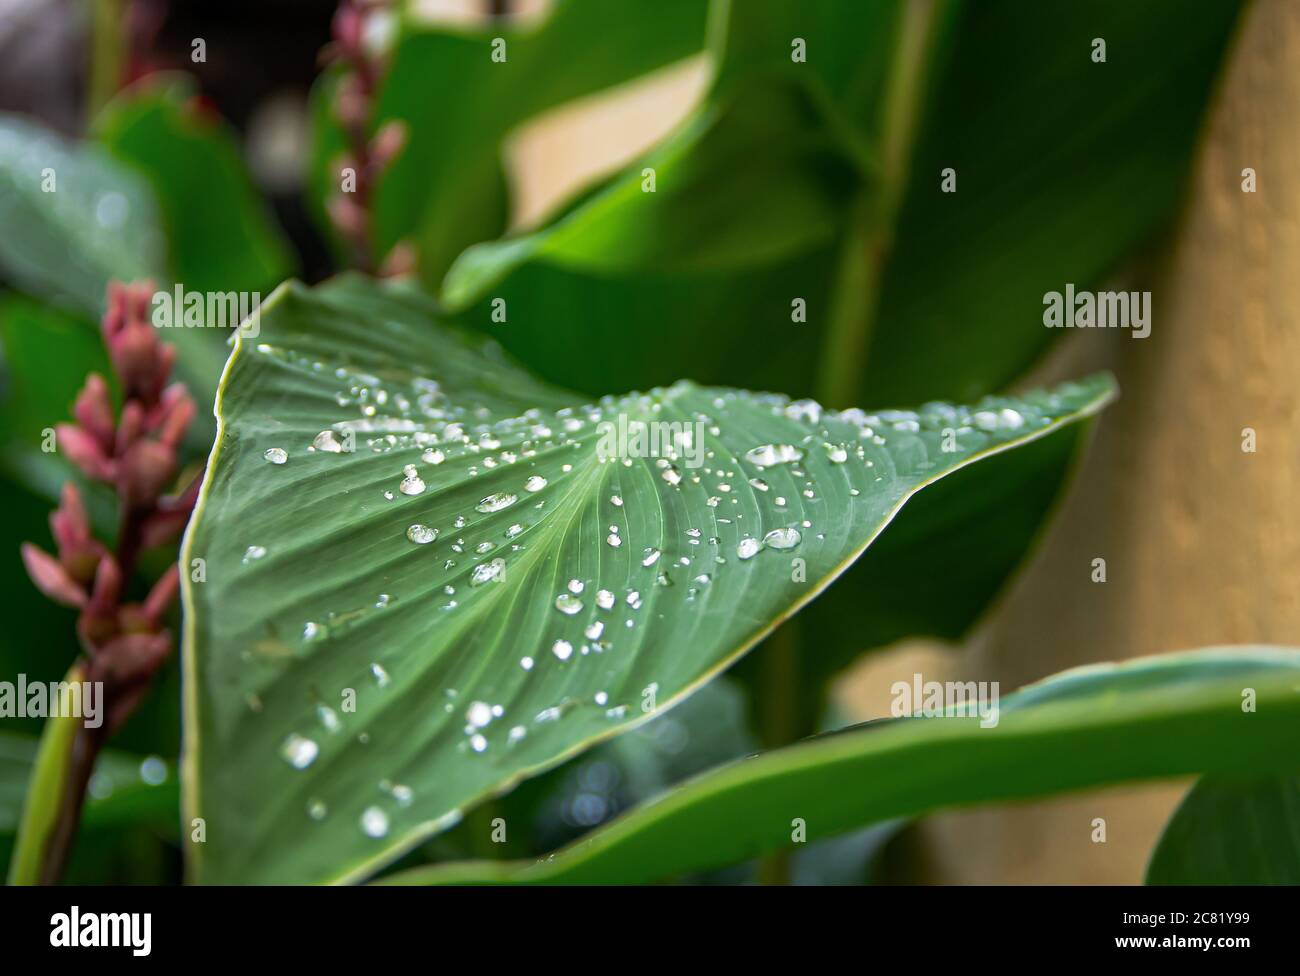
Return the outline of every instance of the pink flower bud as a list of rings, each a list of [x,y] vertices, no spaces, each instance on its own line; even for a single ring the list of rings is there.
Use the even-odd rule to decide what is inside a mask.
[[[349,51],[354,51],[361,46],[364,32],[364,14],[360,10],[346,1],[337,7],[331,26],[332,34],[337,43]]]
[[[367,232],[367,214],[364,208],[355,202],[350,195],[342,194],[333,197],[328,201],[327,208],[330,218],[341,235],[351,239],[363,239]]]
[[[372,103],[371,96],[366,93],[355,75],[345,75],[340,80],[335,90],[333,108],[335,116],[346,129],[356,132],[364,132],[371,113]]]
[[[139,399],[147,406],[153,406],[166,383],[176,353],[160,341],[150,323],[149,308],[154,287],[148,282],[124,285],[113,282],[109,287],[108,307],[102,323],[106,344],[126,397]]]
[[[118,486],[119,493],[128,507],[135,509],[149,508],[156,502],[174,475],[176,464],[176,453],[173,448],[159,442],[142,439],[130,446],[122,460],[119,471]]]
[[[143,608],[151,630],[158,630],[165,615],[179,593],[179,568],[174,562],[154,585],[147,596]]]
[[[60,449],[72,464],[92,479],[111,482],[114,478],[116,468],[114,464],[105,454],[95,437],[73,424],[57,424],[56,429],[56,441]]]
[[[121,572],[113,556],[105,555],[101,560],[97,569],[90,595],[77,622],[77,628],[84,646],[90,649],[96,649],[119,632],[118,607],[122,586]]]
[[[418,266],[418,260],[417,253],[413,245],[408,241],[400,241],[388,253],[381,265],[378,272],[379,277],[389,278],[412,274]]]
[[[90,373],[74,404],[74,414],[82,429],[95,438],[104,452],[108,453],[112,450],[114,434],[114,417],[107,384],[103,378],[95,373]]]
[[[91,536],[90,525],[78,491],[73,483],[69,481],[63,487],[60,506],[50,517],[51,530],[58,547],[60,561],[72,578],[83,584],[90,582],[97,566],[105,551],[103,546]]]
[[[159,441],[168,446],[175,448],[180,444],[196,412],[195,404],[182,384],[173,384],[163,393],[155,421]]]
[[[29,576],[38,589],[49,598],[63,605],[76,608],[83,607],[87,601],[86,593],[70,575],[61,563],[51,555],[29,543],[24,543],[21,547],[21,555]]]
[[[200,476],[194,478],[184,492],[175,496],[165,496],[159,500],[156,510],[144,519],[141,531],[142,547],[147,549],[169,542],[177,536],[185,528],[197,499],[202,480]]]
[[[371,161],[376,170],[383,170],[393,160],[405,145],[407,137],[407,126],[402,120],[391,120],[381,126],[370,144]]]
[[[124,404],[115,442],[115,454],[120,457],[142,436],[146,428],[145,410],[138,401],[130,400]]]

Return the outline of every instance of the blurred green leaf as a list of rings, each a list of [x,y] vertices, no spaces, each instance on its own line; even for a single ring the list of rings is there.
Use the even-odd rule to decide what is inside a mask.
[[[660,148],[555,223],[536,233],[470,248],[452,267],[444,284],[443,299],[453,313],[482,300],[509,273],[526,262],[540,262],[596,276],[625,275],[654,267],[659,274],[719,274],[772,264],[830,243],[837,234],[842,199],[854,188],[857,175],[804,92],[798,87],[754,84],[743,88],[726,105],[706,108]]]
[[[859,389],[886,402],[973,397],[1007,386],[1066,331],[1043,327],[1043,296],[1072,282],[1079,290],[1103,287],[1105,275],[1171,217],[1180,197],[1207,102],[1241,5],[1233,0],[1206,5],[1191,16],[1179,0],[1035,3],[985,0],[965,3],[932,97],[922,116],[909,182],[886,267]],[[956,170],[956,193],[941,192],[942,170]],[[1092,61],[1093,38],[1106,41],[1106,63]]]
[[[251,182],[233,132],[210,110],[199,107],[194,83],[184,75],[152,75],[118,95],[95,120],[94,134],[114,157],[143,176],[154,189],[169,242],[171,279],[191,292],[268,292],[296,270],[290,246]]]
[[[1286,775],[1248,780],[1230,773],[1202,778],[1192,787],[1166,827],[1149,863],[1144,883],[1152,885],[1269,884],[1300,884],[1300,775]]]
[[[471,244],[500,236],[508,214],[507,189],[500,157],[502,139],[521,123],[552,107],[629,80],[700,51],[703,46],[706,0],[662,0],[652,5],[616,5],[597,0],[561,0],[540,24],[528,26],[495,26],[471,30],[404,21],[378,99],[378,120],[400,120],[407,125],[407,144],[380,181],[375,199],[376,251],[381,255],[399,241],[413,238],[419,251],[421,278],[436,287],[454,257]],[[330,72],[313,94],[314,145],[310,176],[316,208],[323,217],[323,201],[339,189],[339,159],[345,144],[328,108],[338,74]],[[493,61],[493,40],[504,38],[506,61]]]
[[[313,291],[291,283],[264,306],[259,340],[239,340],[219,393],[220,433],[182,559],[204,558],[208,579],[185,586],[189,813],[209,822],[208,843],[190,850],[197,880],[343,880],[364,876],[481,801],[676,702],[724,667],[843,572],[913,493],[964,465],[1046,435],[1101,409],[1114,390],[1106,376],[1011,400],[885,416],[825,412],[778,397],[688,384],[591,404],[538,383],[500,356],[495,346],[439,325],[432,302],[351,276]],[[704,425],[692,435],[701,456],[604,462],[601,425],[650,421]],[[338,707],[344,688],[359,689],[356,712]],[[941,450],[941,426],[960,429],[952,451]],[[404,787],[394,796],[375,788],[382,782]],[[267,463],[275,448],[288,454],[283,464]],[[780,461],[784,444],[799,463]]]
[[[95,145],[69,143],[47,129],[14,115],[0,115],[0,228],[0,273],[30,292],[96,319],[101,312],[108,280],[164,279],[167,242],[160,226],[157,208],[147,183]]]
[[[98,758],[85,803],[78,837],[66,879],[81,883],[100,883],[123,880],[137,882],[151,879],[146,859],[157,856],[157,851],[146,848],[135,834],[142,832],[174,842],[179,822],[179,791],[175,765],[154,757],[145,759],[112,749],[103,751]],[[39,750],[37,736],[0,732],[0,865],[6,865],[12,852],[13,840]],[[105,851],[122,849],[133,856],[130,875],[108,873],[104,868],[115,859],[103,857]]]
[[[1107,784],[1201,772],[1266,771],[1293,767],[1300,747],[1300,650],[1239,647],[1180,653],[1064,672],[1002,700],[997,725],[984,729],[978,717],[915,718],[881,722],[816,738],[705,774],[542,861],[452,864],[413,871],[385,879],[385,883],[636,883],[663,879],[790,846],[793,819],[804,820],[809,841],[831,836],[856,826],[952,807],[1046,795]],[[1258,712],[1243,713],[1241,691],[1246,685],[1258,691]]]
[[[90,831],[143,821],[174,829],[178,818],[178,781],[175,765],[156,757],[145,758],[108,748],[98,758],[87,797],[82,822],[83,829]],[[29,778],[37,760],[39,745],[37,737],[18,733],[0,732],[0,833],[13,832],[17,826]]]

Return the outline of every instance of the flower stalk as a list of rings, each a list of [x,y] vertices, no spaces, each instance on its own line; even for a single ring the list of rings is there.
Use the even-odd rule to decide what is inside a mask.
[[[176,479],[180,445],[195,413],[195,404],[182,383],[169,383],[176,349],[159,341],[148,315],[152,283],[110,284],[102,331],[124,401],[115,417],[108,382],[97,374],[89,375],[73,406],[75,421],[55,427],[58,447],[83,475],[113,488],[119,503],[119,530],[112,548],[95,538],[80,492],[72,481],[66,482],[50,524],[56,552],[52,554],[28,542],[21,547],[23,562],[35,586],[51,600],[79,611],[76,627],[83,657],[74,665],[83,681],[103,683],[104,721],[94,729],[82,724],[73,740],[57,820],[45,845],[40,880],[52,884],[60,875],[75,836],[87,784],[101,746],[133,713],[171,649],[172,641],[164,620],[179,590],[179,570],[174,562],[138,603],[127,600],[126,592],[143,551],[174,542],[186,525],[199,491],[198,477],[176,494],[166,492]]]

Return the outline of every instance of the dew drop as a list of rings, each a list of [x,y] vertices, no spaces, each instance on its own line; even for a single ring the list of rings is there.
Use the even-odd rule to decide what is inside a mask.
[[[445,459],[445,454],[439,449],[430,448],[423,452],[422,456],[422,460],[426,463],[433,465],[441,464]]]
[[[287,452],[281,448],[275,447],[267,449],[264,453],[264,459],[273,464],[280,465],[286,463],[288,456]]]
[[[482,513],[493,513],[504,509],[517,502],[517,496],[511,493],[499,492],[484,497],[476,506],[476,510]]]
[[[244,565],[264,557],[267,551],[265,547],[257,545],[252,545],[246,548],[242,561]]]
[[[333,429],[326,429],[318,433],[313,440],[312,445],[313,450],[329,453],[343,453],[343,445],[336,437]]]
[[[471,574],[470,586],[479,586],[488,582],[504,578],[506,565],[503,559],[498,558],[488,562],[481,563],[475,566]]]
[[[561,661],[566,661],[571,657],[573,650],[571,643],[563,639],[557,639],[552,646],[552,653]]]
[[[556,609],[565,614],[570,616],[580,612],[583,607],[582,602],[573,595],[568,593],[562,593],[556,598],[555,603]]]
[[[425,483],[419,476],[417,470],[414,465],[405,465],[404,470],[405,476],[399,485],[399,491],[407,496],[416,495],[423,493],[426,487]]]
[[[388,815],[382,810],[375,806],[370,806],[361,815],[360,822],[363,832],[371,838],[382,838],[388,833],[389,825]]]
[[[763,541],[768,548],[779,550],[787,550],[796,547],[801,541],[801,534],[796,528],[776,528],[766,534]]]
[[[539,475],[533,475],[528,478],[525,484],[525,488],[530,492],[536,492],[541,490],[547,486],[547,479]]]
[[[492,707],[486,703],[479,701],[474,701],[467,710],[466,715],[468,723],[475,728],[480,728],[486,726],[492,719]]]
[[[281,748],[281,756],[296,769],[305,769],[313,763],[319,754],[319,747],[315,741],[294,733],[286,738]]]
[[[737,555],[740,559],[745,560],[751,558],[758,553],[763,544],[751,537],[747,537],[739,541],[737,549]]]
[[[601,609],[608,610],[614,606],[615,602],[615,597],[613,593],[606,589],[600,589],[596,596],[596,603]]]
[[[766,444],[750,449],[744,456],[745,460],[761,468],[765,468],[800,460],[803,456],[803,451],[793,445],[783,444]]]
[[[432,543],[436,539],[438,534],[436,529],[430,527],[422,524],[417,523],[409,526],[406,533],[407,538],[412,542],[421,545]]]

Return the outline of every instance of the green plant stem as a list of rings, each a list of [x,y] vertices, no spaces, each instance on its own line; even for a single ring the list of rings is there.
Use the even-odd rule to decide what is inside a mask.
[[[86,112],[88,121],[93,119],[99,111],[117,92],[122,82],[126,60],[125,16],[126,12],[126,0],[89,0],[91,11],[91,53]]]
[[[892,248],[898,214],[906,191],[915,141],[941,26],[948,22],[949,0],[912,0],[904,5],[893,59],[886,85],[881,118],[881,151],[878,178],[851,203],[852,217],[845,235],[819,371],[818,396],[830,406],[845,407],[855,401],[868,344],[878,311],[881,279]]]
[[[58,862],[53,878],[62,870],[68,845],[60,839],[65,830],[66,799],[72,779],[78,775],[74,760],[77,739],[84,730],[79,719],[72,717],[50,717],[44,726],[26,794],[8,875],[8,884],[25,885],[48,883],[52,880],[51,853]],[[71,668],[64,680],[69,683],[84,680],[84,666],[79,663]],[[84,790],[75,792],[84,795]]]

